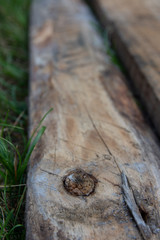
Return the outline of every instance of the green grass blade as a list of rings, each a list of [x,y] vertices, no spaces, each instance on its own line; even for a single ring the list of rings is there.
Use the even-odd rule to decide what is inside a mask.
[[[16,223],[17,219],[21,206],[23,202],[26,190],[26,185],[25,187],[22,194],[20,199],[18,203],[18,205],[16,211],[16,215],[14,221],[14,226]]]
[[[8,175],[8,171],[6,171],[6,173],[4,185],[4,190],[3,191],[4,195],[4,199],[5,207],[7,210],[8,212],[7,199],[7,187],[6,189],[7,183],[7,181],[8,177],[7,179]]]
[[[5,173],[4,172],[0,170],[0,176],[1,176],[4,181],[5,179]]]
[[[17,228],[19,227],[23,227],[23,225],[22,224],[18,224],[14,226],[8,233],[9,237],[13,231]]]
[[[52,111],[53,111],[53,108],[49,109],[49,110],[43,117],[40,121],[38,125],[34,131],[31,136],[30,141],[32,141],[32,139],[35,134],[44,120],[48,114]]]
[[[12,168],[11,164],[9,164],[0,154],[0,162],[3,166],[5,169],[6,171],[7,169],[12,176],[13,173],[13,166]]]
[[[18,156],[19,160],[20,162],[21,160],[21,156],[19,152],[15,146],[9,141],[6,139],[2,137],[0,137],[0,141],[1,140],[7,143],[8,144],[14,149]]]
[[[23,130],[23,128],[21,127],[16,126],[4,123],[0,123],[0,126],[4,127],[11,128],[19,130]]]
[[[4,124],[7,122],[8,116],[8,111],[5,117]],[[1,138],[3,136],[4,128],[4,126],[2,126],[1,133]]]
[[[42,123],[46,117],[53,109],[52,107],[50,110],[49,108],[49,110],[43,117],[40,121],[38,125],[33,132],[28,142],[24,152],[26,153],[26,151],[27,151],[34,136],[37,131]]]
[[[10,210],[12,211],[7,212],[7,216],[5,220],[4,226],[2,227],[6,228],[9,222],[13,217],[13,215],[14,209]]]
[[[44,125],[38,132],[36,136],[31,144],[31,145],[22,164],[23,165],[19,166],[17,177],[19,177],[20,178],[23,174],[27,166],[28,162],[29,159],[36,145],[40,139],[43,134],[44,134],[46,128]]]

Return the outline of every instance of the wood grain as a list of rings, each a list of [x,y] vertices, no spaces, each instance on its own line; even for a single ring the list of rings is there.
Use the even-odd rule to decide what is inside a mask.
[[[159,160],[160,152],[155,138],[145,122],[124,82],[123,77],[110,62],[106,55],[100,38],[94,27],[94,20],[87,8],[80,0],[34,0],[31,13],[30,40],[30,51],[31,55],[30,66],[30,134],[46,112],[53,106],[53,112],[45,119],[44,123],[47,127],[46,131],[31,157],[29,165],[26,213],[27,240],[55,239],[60,240],[115,240],[144,239],[141,234],[129,209],[126,204],[121,176],[123,172],[127,178],[136,200],[137,207],[146,225],[151,229],[151,239],[159,239],[159,235],[160,171],[160,164]],[[94,191],[88,196],[68,193],[64,187],[64,181],[74,170],[84,173],[81,177],[89,176],[90,185],[92,185],[92,179],[96,179]],[[76,183],[79,189],[87,185],[86,181]],[[67,185],[69,189],[71,185]]]
[[[140,97],[155,127],[158,134],[160,135],[160,86],[160,44],[159,46],[160,38],[160,19],[159,15],[160,9],[160,0],[133,0],[135,1],[125,0],[87,0],[91,5],[103,25],[107,30],[111,40],[115,46],[116,50],[122,61],[131,79],[136,91]]]

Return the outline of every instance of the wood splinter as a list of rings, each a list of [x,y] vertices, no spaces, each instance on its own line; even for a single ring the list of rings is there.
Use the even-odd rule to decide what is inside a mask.
[[[129,186],[129,181],[126,175],[125,175],[123,171],[121,175],[122,179],[122,187],[124,195],[124,198],[127,205],[137,225],[144,240],[147,240],[151,238],[152,234],[150,228],[144,221],[137,205],[131,188]]]

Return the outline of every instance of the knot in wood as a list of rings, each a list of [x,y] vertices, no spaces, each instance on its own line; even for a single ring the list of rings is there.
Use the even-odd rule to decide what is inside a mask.
[[[69,174],[64,177],[63,182],[65,190],[70,194],[76,196],[88,196],[94,192],[96,186],[97,180],[93,175],[89,174],[83,170],[79,169],[72,170]]]

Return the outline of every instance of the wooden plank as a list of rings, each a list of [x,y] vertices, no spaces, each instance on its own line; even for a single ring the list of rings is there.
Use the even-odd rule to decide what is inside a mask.
[[[160,0],[133,0],[135,1],[125,0],[87,0],[91,5],[102,23],[107,29],[110,37],[113,42],[115,47],[131,78],[133,84],[137,92],[141,98],[149,114],[151,119],[155,126],[158,134],[160,135],[160,87],[160,44],[159,46],[160,38],[160,19],[159,15],[160,9]]]
[[[100,240],[159,239],[159,233],[160,179],[159,160],[160,152],[154,136],[146,124],[123,80],[123,76],[114,68],[105,54],[101,40],[93,26],[94,20],[86,7],[78,0],[34,0],[31,13],[30,42],[31,63],[30,74],[30,133],[50,107],[54,108],[53,112],[46,118],[44,123],[48,128],[31,157],[29,165],[26,213],[27,240],[59,239],[68,240]]]

